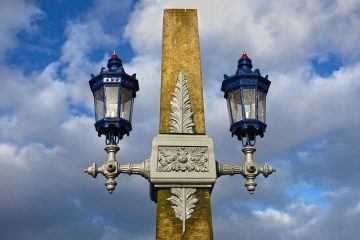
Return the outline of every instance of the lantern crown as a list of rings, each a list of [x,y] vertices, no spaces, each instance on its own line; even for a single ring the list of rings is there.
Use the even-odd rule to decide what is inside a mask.
[[[115,50],[112,55],[108,60],[107,66],[110,72],[113,72],[124,71],[121,59],[120,60],[118,56],[117,55]]]
[[[252,66],[252,62],[250,58],[248,56],[244,50],[242,56],[240,59],[239,59],[237,68],[238,66],[237,74],[244,73],[246,73],[251,72]]]

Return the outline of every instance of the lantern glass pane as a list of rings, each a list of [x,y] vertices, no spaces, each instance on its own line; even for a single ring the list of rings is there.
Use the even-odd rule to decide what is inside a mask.
[[[95,117],[96,121],[97,121],[104,118],[104,94],[103,87],[102,87],[98,89],[94,92],[94,101],[95,113]]]
[[[227,102],[228,114],[230,125],[233,123],[232,115],[231,106],[230,99],[229,96],[226,100]]]
[[[129,89],[125,88],[122,88],[121,93],[121,112],[120,117],[126,120],[131,122],[131,115],[133,99],[133,91]]]
[[[119,87],[115,86],[107,86],[105,87],[106,105],[106,113],[105,117],[108,118],[117,118],[118,116],[118,101]]]
[[[266,120],[265,119],[266,113],[265,115],[266,107],[266,94],[264,92],[258,91],[258,120],[264,123],[265,123]]]
[[[242,120],[242,107],[240,93],[240,89],[234,91],[229,93],[229,97],[231,113],[229,113],[232,117],[232,123],[235,122]]]
[[[250,119],[255,119],[255,89],[243,89],[244,106],[245,114],[245,118]]]

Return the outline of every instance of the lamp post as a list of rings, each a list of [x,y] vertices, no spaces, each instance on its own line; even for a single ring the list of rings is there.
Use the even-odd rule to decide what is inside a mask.
[[[212,230],[210,200],[210,195],[216,181],[219,176],[241,174],[246,180],[245,187],[252,195],[256,186],[255,178],[261,173],[266,177],[276,170],[267,164],[262,167],[257,166],[253,158],[257,136],[263,137],[266,127],[266,97],[270,84],[267,76],[262,77],[259,70],[252,70],[252,62],[244,51],[238,63],[238,68],[234,76],[224,76],[221,89],[227,102],[230,122],[230,132],[242,141],[245,158],[243,165],[231,165],[219,163],[215,159],[213,139],[205,135],[205,127],[197,20],[197,11],[193,9],[166,9],[164,15],[162,70],[159,135],[153,138],[151,157],[138,164],[121,164],[116,159],[116,154],[119,149],[118,142],[132,130],[131,122],[134,99],[139,88],[135,74],[130,76],[125,71],[120,60],[115,52],[108,61],[107,69],[102,68],[100,74],[93,76],[89,82],[94,98],[95,114],[95,127],[99,137],[104,134],[108,159],[99,167],[94,163],[84,171],[95,178],[100,172],[106,179],[105,186],[111,194],[117,185],[115,179],[121,173],[141,175],[150,182],[150,197],[157,205],[157,216],[156,239],[212,239]]]

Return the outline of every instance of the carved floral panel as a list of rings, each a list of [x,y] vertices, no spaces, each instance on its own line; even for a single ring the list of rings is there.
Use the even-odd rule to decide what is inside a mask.
[[[171,171],[179,172],[209,172],[208,159],[208,147],[193,147],[187,146],[181,147],[175,146],[177,147],[169,146],[159,146],[158,157],[158,172],[173,172]]]

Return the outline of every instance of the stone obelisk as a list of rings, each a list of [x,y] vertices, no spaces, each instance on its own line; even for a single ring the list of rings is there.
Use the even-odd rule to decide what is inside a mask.
[[[187,124],[193,129],[189,132],[182,132],[182,134],[193,138],[205,136],[205,129],[204,110],[201,69],[197,10],[191,9],[164,9],[163,25],[161,85],[160,112],[160,127],[159,131],[160,135],[171,135],[174,131],[171,126],[172,116],[172,104],[174,101],[174,91],[179,85],[178,81],[182,79],[186,79],[186,87],[188,95],[190,107],[192,123]],[[174,194],[169,187],[158,188],[154,193],[156,195],[157,207],[156,239],[160,240],[171,239],[213,239],[210,198],[211,189],[211,185],[206,185],[197,187],[193,184],[194,193],[193,202],[197,202],[192,207],[192,213],[190,218],[186,219],[186,232],[183,222],[176,214],[174,210],[174,206],[170,200]],[[182,174],[189,170],[189,175],[198,173],[200,174],[210,172],[205,165],[186,165],[185,161],[179,160],[178,172],[173,174]],[[180,184],[182,181],[187,182],[187,180],[179,180]],[[176,171],[176,167],[172,166],[172,169]],[[183,110],[181,106],[179,110]]]

